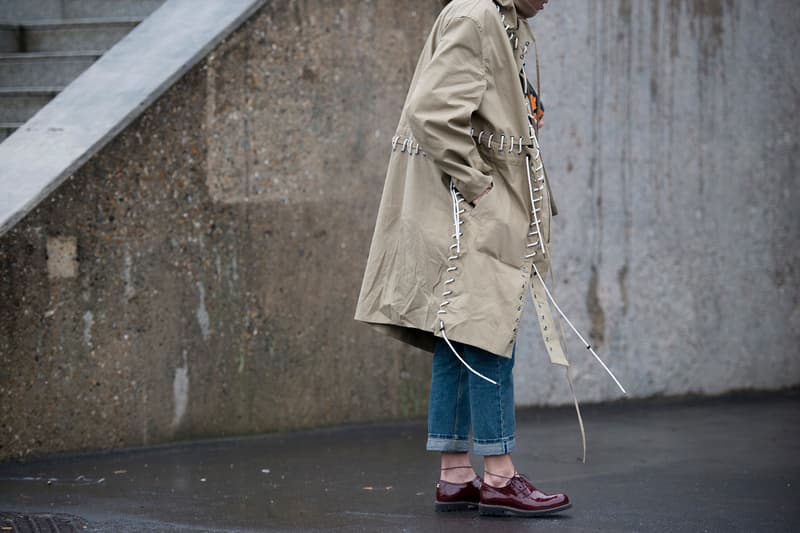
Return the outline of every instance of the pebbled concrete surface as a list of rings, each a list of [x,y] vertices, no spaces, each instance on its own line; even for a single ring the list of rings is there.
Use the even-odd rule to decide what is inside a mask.
[[[438,6],[438,0],[420,1],[416,8],[383,0],[375,3],[296,3],[269,2],[178,81],[0,241],[0,457],[154,444],[179,440],[292,430],[324,425],[407,418],[424,414],[430,377],[430,356],[379,335],[352,319],[383,182],[392,133],[419,50]],[[397,51],[397,61],[384,61]]]
[[[22,126],[0,144],[0,186],[5,192],[0,198],[0,237],[39,205],[158,98],[232,31],[250,16],[264,0],[233,0],[225,4],[206,3],[200,8],[197,3],[184,0],[171,0],[133,29],[126,23],[122,34],[107,28],[93,40],[81,45],[92,49],[105,49],[112,41],[116,43]],[[34,30],[29,32],[32,50],[71,49],[75,45],[70,39],[73,32],[68,30],[59,36],[53,30],[43,34],[56,41],[48,44]],[[0,15],[12,11],[3,9]]]
[[[800,513],[797,507],[800,470],[800,430],[796,424],[800,394],[794,391],[779,395],[699,400],[624,403],[584,408],[589,442],[588,464],[578,463],[579,441],[573,411],[563,408],[519,410],[518,417],[519,450],[515,455],[516,466],[545,491],[567,491],[575,507],[561,516],[531,520],[479,518],[476,512],[437,514],[431,508],[438,456],[424,452],[425,426],[423,421],[340,428],[171,445],[98,454],[65,455],[25,462],[7,461],[0,465],[0,510],[75,514],[89,521],[87,531],[141,532],[242,531],[460,531],[745,532],[788,532],[800,529]]]

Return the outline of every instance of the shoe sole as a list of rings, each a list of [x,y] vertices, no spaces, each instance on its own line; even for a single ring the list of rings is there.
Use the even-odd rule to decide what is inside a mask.
[[[489,505],[479,504],[479,514],[483,516],[506,516],[529,517],[544,516],[554,514],[568,509],[572,507],[571,503],[561,506],[539,511],[529,511],[503,506]]]
[[[478,503],[466,502],[438,502],[438,500],[435,504],[435,510],[438,512],[449,512],[458,511],[473,510],[478,507]]]

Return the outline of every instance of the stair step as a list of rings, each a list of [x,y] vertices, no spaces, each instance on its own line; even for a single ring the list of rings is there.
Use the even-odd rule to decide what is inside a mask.
[[[63,89],[63,87],[0,87],[0,123],[13,123],[26,121],[43,107]]]
[[[0,122],[0,143],[4,140],[9,136],[17,129],[25,124],[22,122]]]
[[[99,49],[104,50],[113,46],[143,20],[143,17],[122,17],[120,18],[103,18],[56,20],[26,21],[20,23],[21,43],[21,49],[28,52],[42,51],[76,50]]]
[[[0,52],[14,52],[19,50],[19,29],[17,25],[4,23],[0,25]]]
[[[147,16],[163,4],[165,0],[0,0],[0,20],[20,20],[98,17]]]
[[[65,86],[83,72],[102,55],[103,51],[93,50],[74,52],[36,52],[8,54],[0,54],[0,87],[31,86]]]
[[[60,0],[63,4],[63,18],[100,17],[146,17],[163,4],[165,0]]]

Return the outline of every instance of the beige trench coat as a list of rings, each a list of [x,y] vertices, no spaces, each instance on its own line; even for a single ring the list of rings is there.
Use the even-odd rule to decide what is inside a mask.
[[[512,0],[455,0],[442,10],[421,53],[392,143],[386,180],[355,317],[418,347],[432,351],[438,336],[480,347],[499,356],[510,357],[516,340],[525,297],[531,286],[534,263],[542,276],[549,269],[551,216],[555,214],[538,144],[528,119],[529,107],[519,75],[533,38],[525,21],[517,17]],[[470,202],[491,186],[491,190],[473,207]],[[563,363],[548,344],[552,362]]]

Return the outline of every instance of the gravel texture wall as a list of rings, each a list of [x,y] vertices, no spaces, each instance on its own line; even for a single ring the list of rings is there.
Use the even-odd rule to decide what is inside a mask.
[[[28,455],[55,451],[142,445],[179,439],[251,433],[422,415],[426,410],[430,358],[374,333],[352,319],[394,129],[419,50],[439,7],[435,2],[312,2],[269,2],[185,76],[0,241],[0,455]]]
[[[141,445],[180,439],[230,435],[425,415],[430,358],[353,322],[352,316],[377,208],[393,131],[422,42],[439,8],[438,1],[270,1],[0,241],[0,456],[21,456],[59,451]],[[791,58],[800,18],[791,1],[695,0],[604,0],[552,2],[534,22],[541,54],[546,123],[542,143],[561,213],[554,228],[556,296],[635,396],[719,392],[744,388],[775,389],[800,383],[798,281],[797,153],[798,63]],[[561,371],[548,365],[530,312],[519,346],[517,397],[519,404],[556,404],[570,401]],[[613,385],[579,345],[571,342],[579,399],[600,401],[617,398]]]

